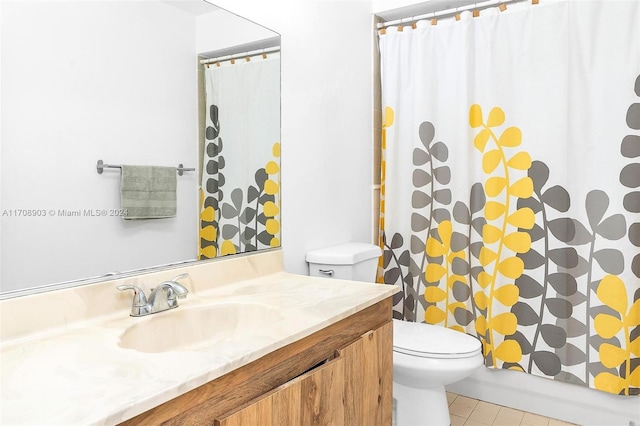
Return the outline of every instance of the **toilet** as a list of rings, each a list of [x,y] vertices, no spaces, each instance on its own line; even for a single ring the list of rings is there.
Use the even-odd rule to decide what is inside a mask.
[[[445,426],[451,424],[445,390],[445,386],[463,379],[470,375],[484,364],[480,341],[473,336],[439,326],[393,319],[393,426],[415,426],[432,425]],[[348,243],[309,252],[306,256],[310,275],[349,280],[375,282],[378,260],[383,251],[375,245],[360,243]]]
[[[440,326],[421,323],[409,322],[393,319],[393,391],[395,420],[394,425],[399,426],[437,425],[444,426],[451,424],[445,390],[445,386],[463,379],[470,375],[484,363],[480,341],[472,336]]]

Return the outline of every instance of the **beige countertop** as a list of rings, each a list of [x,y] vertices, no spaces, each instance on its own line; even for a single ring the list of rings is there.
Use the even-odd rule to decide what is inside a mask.
[[[282,253],[276,251],[193,265],[162,272],[0,301],[1,328],[0,365],[0,425],[61,425],[111,425],[126,420],[174,398],[393,295],[398,289],[394,286],[380,285],[289,274],[282,271]],[[181,272],[188,272],[191,278],[181,281],[191,292],[178,308],[140,318],[130,317],[131,292],[118,292],[114,287],[124,283],[134,283],[146,289]],[[180,341],[182,346],[159,352],[150,352],[122,347],[121,336],[131,327],[142,327],[152,320],[150,345],[165,341],[168,347]],[[223,321],[224,334],[215,346],[201,341],[196,344],[185,339],[194,328],[210,326],[217,334],[215,322]],[[240,306],[240,311],[217,320],[205,321],[199,316],[191,317],[191,313],[221,306],[229,312]],[[211,324],[193,324],[194,317]],[[100,304],[95,310],[91,304]]]

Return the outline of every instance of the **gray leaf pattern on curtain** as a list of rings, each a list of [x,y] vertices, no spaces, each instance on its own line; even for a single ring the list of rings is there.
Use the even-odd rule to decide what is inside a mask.
[[[595,388],[626,395],[640,395],[640,386],[637,381],[640,376],[640,288],[628,305],[620,302],[621,281],[617,276],[622,273],[629,261],[621,250],[611,247],[608,243],[627,237],[634,246],[640,247],[640,221],[627,226],[624,215],[617,213],[606,192],[598,189],[590,190],[583,203],[587,222],[564,215],[575,201],[564,187],[553,183],[549,168],[544,162],[533,160],[526,173],[533,183],[532,196],[517,200],[517,212],[529,209],[535,216],[535,224],[530,228],[517,230],[530,236],[531,244],[528,250],[516,254],[525,267],[523,273],[514,280],[518,300],[512,302],[510,310],[517,320],[517,331],[504,336],[518,345],[523,357],[520,361],[503,361],[499,367],[528,372],[584,386],[593,383]],[[453,199],[447,186],[450,182],[449,151],[445,142],[434,142],[436,130],[432,122],[424,121],[417,130],[422,146],[413,150],[413,182],[411,225],[412,235],[393,234],[389,242],[384,231],[384,283],[401,285],[403,291],[395,297],[394,317],[414,321],[421,321],[420,312],[447,327],[469,332],[473,329],[480,339],[487,337],[475,323],[486,315],[486,306],[479,306],[480,300],[474,297],[483,269],[483,228],[488,223],[482,212],[487,203],[483,183],[477,183],[472,186],[468,202]],[[624,208],[631,213],[640,212],[640,193],[634,190],[639,187],[640,163],[634,162],[623,168],[620,174],[620,184],[633,190],[624,197]],[[622,139],[621,153],[625,158],[640,159],[640,136],[633,134]],[[640,129],[640,104],[635,103],[628,110],[627,123],[632,131]],[[640,279],[640,254],[636,253],[631,262],[632,272]],[[627,326],[626,341],[620,341],[618,331]],[[486,364],[491,365],[497,360],[488,352]],[[640,95],[640,75],[635,84],[636,94]],[[436,306],[444,302],[445,312]],[[442,283],[445,268],[447,284]],[[575,312],[584,312],[584,317],[576,316]],[[413,260],[417,254],[420,264]]]

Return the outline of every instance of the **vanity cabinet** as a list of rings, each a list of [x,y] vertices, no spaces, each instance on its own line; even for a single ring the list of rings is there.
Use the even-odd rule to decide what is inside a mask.
[[[391,299],[388,298],[295,342],[288,345],[123,423],[127,425],[189,425],[193,424],[222,426],[273,425],[390,425],[392,404],[392,344]]]
[[[290,381],[264,396],[216,420],[215,426],[240,426],[253,425],[270,426],[293,425],[384,425],[391,424],[383,403],[385,388],[391,381],[391,370],[378,353],[392,324],[388,323],[374,331],[370,331],[355,342],[342,349],[336,351],[335,358]]]

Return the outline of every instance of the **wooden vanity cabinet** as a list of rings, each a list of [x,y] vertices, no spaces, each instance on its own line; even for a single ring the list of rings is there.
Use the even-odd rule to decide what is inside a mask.
[[[353,343],[337,351],[334,358],[242,407],[215,420],[215,426],[239,426],[254,425],[269,426],[292,425],[387,425],[391,423],[390,410],[386,410],[383,401],[391,396],[391,365],[387,365],[388,357],[380,356],[380,350],[384,350],[385,339],[391,328],[390,322],[373,331],[369,332]]]
[[[391,299],[388,298],[300,340],[268,354],[261,358],[123,423],[125,425],[149,425],[153,424],[178,425],[248,426],[321,425],[390,425],[392,405],[392,344]]]

